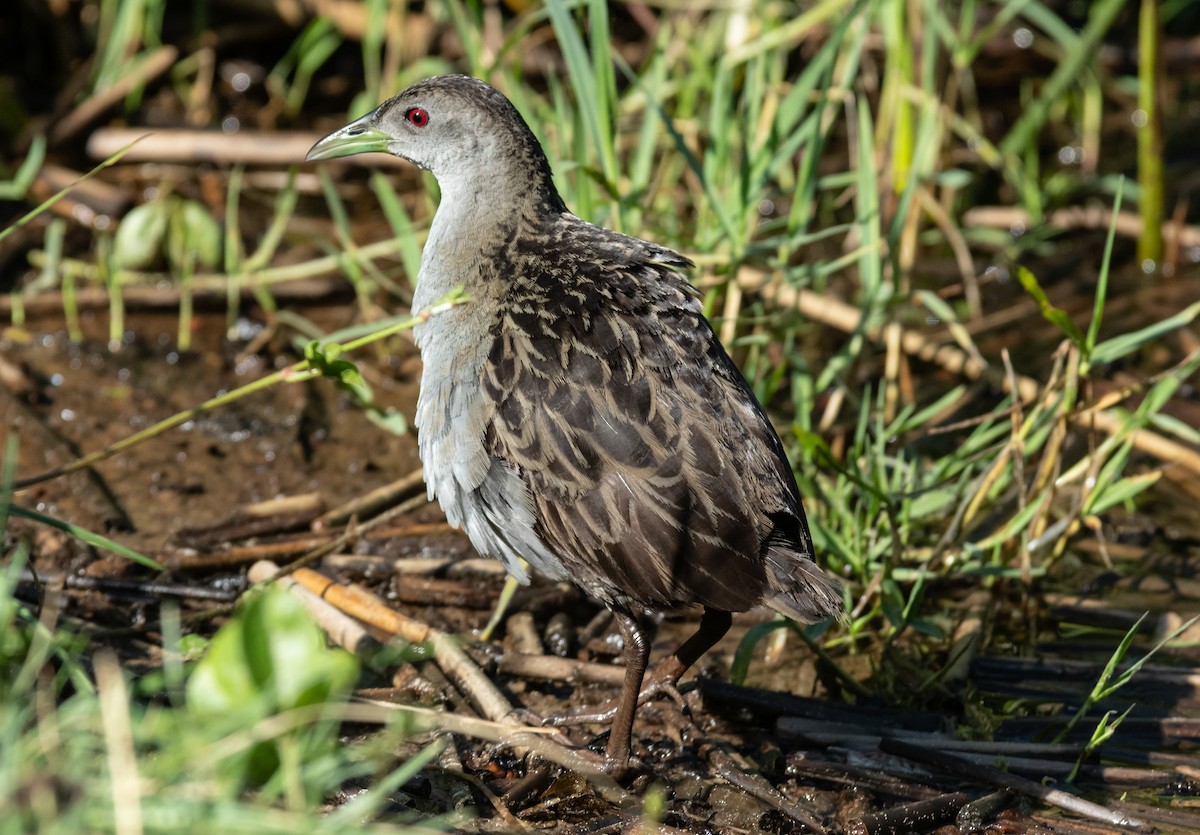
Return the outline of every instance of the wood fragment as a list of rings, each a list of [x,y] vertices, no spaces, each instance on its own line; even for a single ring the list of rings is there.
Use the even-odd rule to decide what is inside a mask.
[[[173,532],[170,538],[173,547],[197,550],[212,549],[234,541],[279,535],[306,529],[315,515],[312,510],[270,516],[260,515],[247,516],[239,512],[227,521],[206,528],[180,529]]]
[[[297,556],[333,542],[332,536],[309,536],[288,538],[281,541],[245,546],[229,546],[209,553],[196,553],[194,549],[180,549],[161,555],[160,560],[167,569],[175,571],[209,570],[252,563],[262,559],[272,559]]]
[[[514,811],[519,810],[545,791],[552,784],[555,777],[554,771],[545,764],[531,769],[504,792],[500,799],[506,807]]]
[[[320,532],[341,525],[351,518],[365,519],[373,516],[405,499],[411,497],[418,491],[424,488],[423,470],[419,468],[401,478],[374,489],[369,492],[324,513],[313,522],[313,530]]]
[[[1022,756],[1056,757],[1074,760],[1082,753],[1082,745],[1067,743],[1000,742],[960,739],[943,734],[934,734],[924,731],[907,731],[902,728],[888,728],[886,733],[876,734],[864,733],[859,725],[781,715],[776,721],[776,734],[784,739],[798,739],[825,745],[842,745],[856,748],[848,743],[855,741],[866,743],[865,747],[876,748],[884,735],[918,741],[945,751],[967,752],[1001,757]]]
[[[86,179],[84,173],[46,162],[39,171],[31,187],[31,193],[36,200],[46,201],[63,189],[70,189],[69,195],[59,200],[50,207],[50,211],[91,228],[96,228],[98,218],[103,217],[114,222],[122,216],[130,202],[129,195],[105,181],[94,177]]]
[[[470,582],[457,579],[438,578],[415,575],[397,575],[393,587],[397,602],[424,605],[448,606],[481,610],[490,610],[494,604],[499,588],[497,584],[478,581]]]
[[[965,803],[957,812],[955,823],[958,828],[966,833],[982,829],[987,822],[993,819],[998,812],[1012,804],[1016,798],[1016,794],[1006,789],[1002,789]]]
[[[429,642],[432,648],[434,659],[446,675],[487,718],[498,721],[510,721],[515,715],[513,707],[495,686],[467,656],[451,636],[417,620],[405,616],[391,608],[383,600],[364,588],[353,585],[342,585],[310,569],[301,568],[292,573],[296,581],[333,605],[362,621],[411,642]]]
[[[516,652],[506,652],[500,657],[497,667],[499,673],[527,678],[574,683],[583,682],[597,683],[619,687],[624,677],[624,670],[622,666],[587,661],[550,655],[529,655]]]
[[[531,656],[544,656],[544,648],[537,630],[532,613],[527,612],[517,612],[508,617],[504,624],[509,643],[515,653]]]
[[[379,538],[412,538],[441,535],[461,535],[461,530],[443,522],[421,522],[405,521],[398,524],[377,529],[372,536]],[[495,560],[486,560],[491,563]]]
[[[1181,717],[1127,717],[1122,723],[1120,739],[1127,744],[1131,738],[1137,738],[1141,742],[1152,745],[1159,745],[1168,740],[1200,740],[1200,719]],[[1026,738],[1038,736],[1049,731],[1056,731],[1064,726],[1065,720],[1057,717],[1022,717],[1002,721],[996,731],[996,735],[1008,738]],[[1081,725],[1076,727],[1070,738],[1087,740],[1093,729]],[[1140,675],[1148,668],[1138,671]]]
[[[279,584],[290,591],[305,605],[317,623],[335,643],[368,662],[380,656],[385,649],[384,645],[374,639],[358,621],[335,607],[311,591],[301,586],[293,576],[278,577],[280,570],[276,564],[263,560],[255,563],[248,572],[249,581],[257,584],[276,578]]]
[[[385,559],[389,570],[398,575],[442,575],[458,577],[473,576],[503,577],[505,573],[502,562],[486,558],[424,557],[406,557],[398,559]]]
[[[906,833],[926,832],[954,818],[969,799],[964,793],[954,792],[865,815],[848,822],[847,831],[851,835],[902,835]]]
[[[278,497],[246,505],[241,508],[240,514],[247,517],[271,517],[292,514],[311,514],[315,516],[323,510],[324,501],[320,493],[313,492]]]

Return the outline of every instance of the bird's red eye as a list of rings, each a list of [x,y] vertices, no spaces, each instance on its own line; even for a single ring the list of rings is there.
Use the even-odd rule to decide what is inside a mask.
[[[422,108],[418,107],[408,108],[405,114],[406,120],[415,127],[422,128],[428,124],[429,118],[429,114]]]

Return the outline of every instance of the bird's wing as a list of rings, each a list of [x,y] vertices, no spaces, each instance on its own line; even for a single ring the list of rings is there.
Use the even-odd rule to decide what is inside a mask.
[[[535,505],[540,538],[569,565],[581,567],[576,578],[591,594],[610,600],[626,597],[639,603],[669,605],[692,602],[737,612],[753,606],[771,591],[763,550],[775,527],[772,514],[802,519],[794,484],[773,430],[703,316],[686,279],[675,270],[687,261],[645,257],[606,264],[602,274],[576,284],[571,275],[596,265],[559,263],[550,275],[522,275],[527,299],[506,306],[484,373],[483,389],[494,410],[486,441],[491,456],[519,472]],[[811,553],[806,531],[798,549]]]

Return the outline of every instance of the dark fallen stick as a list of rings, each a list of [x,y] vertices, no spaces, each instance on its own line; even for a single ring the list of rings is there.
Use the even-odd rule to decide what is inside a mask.
[[[1030,819],[1037,827],[1036,832],[1050,832],[1056,835],[1123,835],[1127,831],[1122,828],[1089,821],[1068,820],[1047,814],[1033,814]]]
[[[1090,819],[1140,832],[1153,832],[1154,828],[1143,822],[1084,799],[1060,789],[1054,789],[1037,782],[988,766],[977,764],[963,757],[929,749],[904,740],[884,737],[880,747],[885,752],[931,765],[1034,798],[1042,802]]]
[[[973,675],[1009,680],[1022,679],[1045,681],[1062,684],[1073,682],[1091,686],[1104,669],[1105,665],[1088,661],[1056,658],[998,658],[991,657],[976,659],[972,666]],[[1190,689],[1200,685],[1200,669],[1193,667],[1167,667],[1159,665],[1146,665],[1138,670],[1136,681],[1185,686]],[[1131,666],[1129,662],[1117,666],[1117,671],[1123,671]]]
[[[955,822],[960,830],[968,832],[980,829],[989,821],[993,819],[998,812],[1012,804],[1016,797],[1014,793],[1006,789],[1002,789],[964,804],[958,811]]]
[[[1170,741],[1186,739],[1200,739],[1200,719],[1177,717],[1130,717],[1121,723],[1120,739],[1128,746],[1133,738],[1144,744],[1158,746]],[[1052,717],[1025,717],[1001,722],[996,734],[1012,738],[1026,737],[1055,732],[1066,724],[1063,719]],[[1091,735],[1093,728],[1082,722],[1072,733],[1071,737],[1085,740]]]
[[[1152,821],[1172,828],[1177,831],[1200,832],[1200,813],[1186,808],[1171,808],[1159,807],[1135,801],[1123,801],[1119,804],[1123,809]]]
[[[223,523],[203,528],[181,529],[171,533],[171,544],[175,547],[198,550],[211,549],[230,542],[306,530],[317,514],[314,510],[259,517],[248,517],[238,516]]]
[[[865,815],[848,822],[846,831],[851,835],[898,835],[929,831],[955,818],[958,812],[968,802],[968,796],[959,791]]]
[[[1195,754],[1165,751],[1136,749],[1125,745],[1117,745],[1105,744],[1103,748],[1104,756],[1106,760],[1131,764],[1171,767],[1184,767],[1196,769],[1200,769],[1200,759]]]
[[[446,606],[479,610],[490,609],[494,606],[499,587],[495,582],[481,583],[477,581],[472,583],[459,580],[411,575],[406,576],[398,575],[393,585],[395,599],[399,602],[412,604]]]
[[[941,794],[956,788],[960,781],[953,779],[946,779],[943,771],[928,767],[908,758],[890,755],[881,751],[866,751],[835,747],[829,747],[826,752],[831,756],[844,758],[847,763],[861,768],[874,769],[888,773],[899,779],[908,779],[942,787],[934,794]]]
[[[789,775],[808,781],[815,780],[852,788],[856,791],[869,791],[876,794],[886,794],[902,800],[921,800],[937,796],[943,792],[922,783],[911,780],[901,780],[884,770],[860,764],[792,755],[787,758],[787,771]]]
[[[307,535],[276,542],[245,546],[233,546],[209,553],[195,553],[188,548],[162,555],[157,555],[161,563],[169,569],[177,571],[209,570],[252,563],[262,560],[274,560],[299,555],[329,544],[334,539],[327,535]]]
[[[113,596],[148,598],[168,597],[226,602],[233,602],[240,594],[239,590],[223,589],[122,578],[98,577],[59,573],[35,573],[27,569],[21,572],[19,582],[23,584],[34,584],[40,587],[48,585],[63,587],[70,590],[98,591]]]
[[[856,726],[860,731],[882,732],[899,728],[910,730],[942,731],[946,722],[941,715],[924,712],[891,710],[862,704],[851,707],[837,705],[821,700],[737,685],[710,678],[698,678],[698,685],[705,700],[749,709],[768,715],[779,716],[790,715],[823,721],[838,722]]]
[[[542,794],[554,782],[556,772],[547,765],[543,764],[529,770],[524,777],[520,778],[501,795],[500,800],[512,811],[518,811],[532,800]]]
[[[995,742],[957,739],[946,736],[899,730],[886,736],[905,739],[917,744],[947,752],[954,752],[978,764],[991,765],[1002,759],[1005,770],[1036,779],[1044,777],[1067,778],[1083,750],[1082,746],[1073,744],[1042,744],[1027,742]],[[879,748],[882,736],[856,733],[854,728],[836,723],[826,723],[794,717],[780,717],[776,724],[777,734],[781,739],[798,741],[817,746],[833,746],[862,751],[873,751]],[[1169,784],[1175,777],[1169,771],[1111,766],[1084,765],[1080,773],[1082,779],[1107,785],[1153,787]]]
[[[1001,761],[1005,771],[1039,780],[1044,778],[1067,779],[1074,768],[1074,762],[1028,757],[1011,756],[999,757],[967,751],[958,751],[955,755],[980,765],[991,766]],[[1177,778],[1171,771],[1095,765],[1083,765],[1079,773],[1079,780],[1091,783],[1099,783],[1111,786],[1134,787],[1161,787],[1169,784]],[[942,750],[946,750],[939,742],[928,744]]]
[[[892,737],[910,738],[951,751],[964,751],[1005,756],[1027,756],[1077,758],[1082,750],[1082,746],[1068,743],[996,742],[959,739],[945,735],[932,735],[926,732],[895,729],[885,735]],[[819,745],[835,745],[849,747],[877,748],[883,734],[865,734],[858,726],[783,715],[776,722],[777,735],[782,738],[799,740]]]

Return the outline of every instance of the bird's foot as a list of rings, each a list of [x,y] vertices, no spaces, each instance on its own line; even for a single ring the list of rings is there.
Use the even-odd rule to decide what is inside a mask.
[[[546,726],[561,727],[585,724],[599,724],[611,721],[616,714],[620,703],[619,699],[614,699],[597,706],[565,715],[544,717],[541,723]],[[676,686],[677,680],[668,675],[658,675],[657,667],[639,692],[637,703],[638,707],[657,696],[668,696],[682,710],[686,710],[686,702]]]

